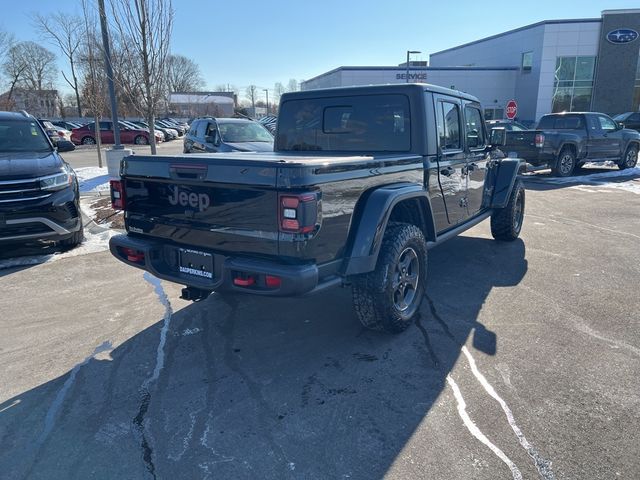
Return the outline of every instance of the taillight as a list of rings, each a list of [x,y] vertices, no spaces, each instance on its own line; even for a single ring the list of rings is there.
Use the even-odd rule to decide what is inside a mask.
[[[535,146],[538,148],[542,148],[544,145],[545,138],[543,134],[536,134],[535,137]]]
[[[125,202],[124,185],[122,181],[116,180],[110,180],[111,202],[113,210],[123,210],[125,207]]]
[[[309,233],[314,231],[319,223],[321,210],[320,195],[314,191],[310,193],[294,194],[279,194],[279,224],[281,232],[296,233]]]

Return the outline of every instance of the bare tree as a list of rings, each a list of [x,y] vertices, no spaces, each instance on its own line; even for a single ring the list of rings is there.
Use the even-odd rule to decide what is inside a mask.
[[[253,85],[249,85],[246,89],[246,98],[250,100],[252,107],[254,110],[254,116],[255,114],[255,109],[257,97],[257,86],[252,84]]]
[[[0,59],[3,59],[15,42],[15,38],[13,34],[4,30],[0,30]]]
[[[23,74],[27,67],[26,61],[22,54],[22,50],[18,43],[9,48],[2,66],[2,72],[8,79],[10,87],[7,97],[2,108],[6,110],[9,110],[13,108],[12,97],[17,84],[22,80]]]
[[[81,39],[84,32],[82,18],[75,16],[70,16],[60,12],[49,15],[34,14],[34,25],[43,37],[48,40],[53,44],[58,46],[69,63],[71,75],[71,79],[67,78],[63,70],[61,71],[63,78],[75,93],[78,116],[82,117],[82,111],[80,97],[80,90],[76,71],[77,69],[78,55],[81,44]]]
[[[111,0],[112,22],[116,35],[117,46],[122,54],[122,69],[117,76],[122,77],[126,74],[127,81],[121,84],[123,91],[144,116],[149,126],[150,134],[151,154],[157,153],[154,127],[156,110],[164,96],[167,65],[168,47],[170,43],[174,12],[170,0]]]
[[[294,92],[299,90],[299,85],[296,79],[291,79],[288,81],[287,88],[286,92]]]
[[[50,88],[56,81],[57,76],[56,61],[56,56],[52,52],[32,41],[16,43],[15,47],[19,49],[19,53],[23,58],[26,64],[21,82],[26,88],[38,91],[42,90],[46,87]]]
[[[181,55],[169,55],[167,58],[167,85],[169,93],[178,92],[200,91],[205,86],[205,82],[201,74],[199,66],[193,60]]]
[[[106,78],[104,72],[103,56],[96,36],[97,28],[97,21],[95,15],[95,11],[90,10],[87,0],[82,0],[83,24],[83,40],[79,58],[80,69],[83,75],[83,95],[85,104],[89,105],[94,117],[94,133],[96,141],[98,160],[98,166],[102,168],[101,137],[99,127],[99,123],[102,113],[105,108],[107,95],[105,86]]]
[[[282,94],[286,91],[284,86],[281,82],[277,82],[274,84],[273,93],[273,101],[274,107],[277,107],[280,101],[280,98]]]

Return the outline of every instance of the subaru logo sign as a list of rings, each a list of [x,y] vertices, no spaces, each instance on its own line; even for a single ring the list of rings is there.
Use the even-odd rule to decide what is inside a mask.
[[[621,29],[614,30],[608,33],[606,38],[610,42],[616,44],[622,44],[632,42],[637,39],[639,35],[637,31],[630,29],[625,28]]]

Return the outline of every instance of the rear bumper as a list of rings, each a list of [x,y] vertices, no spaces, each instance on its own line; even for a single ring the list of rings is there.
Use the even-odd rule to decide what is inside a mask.
[[[213,279],[199,277],[180,272],[178,263],[180,246],[172,243],[158,241],[122,234],[110,238],[110,251],[120,261],[148,272],[159,278],[183,285],[209,291],[231,291],[270,296],[297,296],[307,294],[318,288],[318,267],[312,264],[296,265],[289,265],[258,259],[227,256],[210,252],[213,257]],[[234,284],[234,277],[253,275],[257,279],[253,285],[241,287]],[[144,253],[144,259],[136,262],[129,260],[121,249],[130,248]],[[268,288],[263,281],[266,275],[274,276],[282,279],[278,288]]]

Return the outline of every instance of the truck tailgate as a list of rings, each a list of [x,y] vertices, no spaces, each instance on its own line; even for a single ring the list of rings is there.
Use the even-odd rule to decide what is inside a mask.
[[[508,156],[512,156],[529,161],[537,159],[540,149],[536,147],[535,138],[542,131],[534,130],[529,130],[525,131],[506,131],[507,138],[505,148],[505,152]]]
[[[277,193],[276,188],[277,164],[268,160],[258,161],[229,156],[213,156],[155,157],[137,155],[124,160],[122,173],[126,198],[125,221],[128,231],[214,251],[274,255],[278,253]]]

